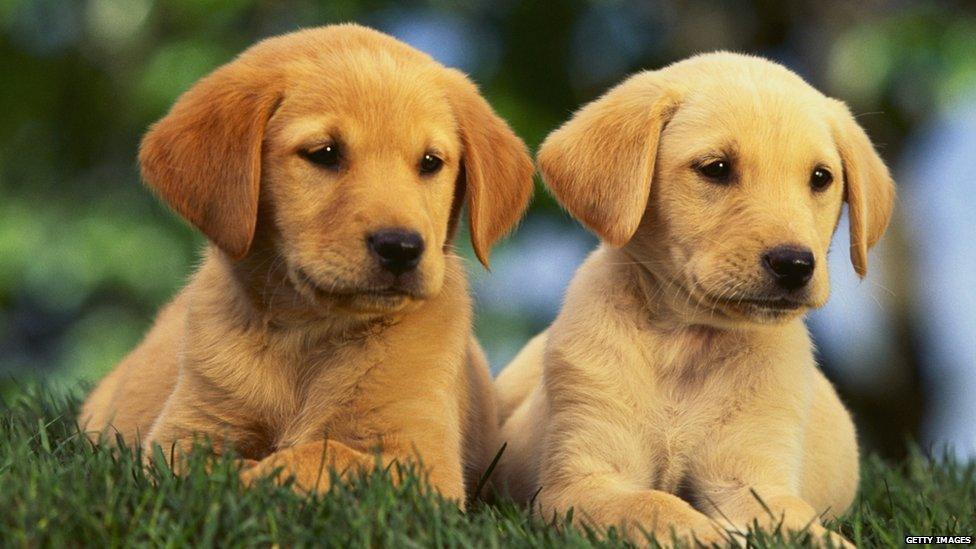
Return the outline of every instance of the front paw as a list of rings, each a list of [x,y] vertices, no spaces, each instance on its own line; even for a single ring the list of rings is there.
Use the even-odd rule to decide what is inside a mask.
[[[707,547],[720,546],[728,546],[733,538],[726,529],[722,528],[717,522],[710,520],[699,522],[685,532],[685,539],[693,540],[699,545],[703,545]]]
[[[255,460],[246,460],[239,472],[239,479],[242,485],[246,487],[250,487],[254,483],[260,479],[267,477],[274,470],[270,470],[263,466],[259,467],[263,462]]]
[[[671,546],[672,536],[679,541],[694,547],[703,546],[708,547],[719,546],[723,547],[729,546],[733,539],[733,535],[718,522],[696,511],[690,505],[685,509],[671,509],[672,513],[666,520],[667,526],[661,525],[656,529],[655,537],[658,543],[664,546]]]
[[[826,548],[835,548],[856,549],[855,545],[840,534],[830,530],[819,524],[812,524],[803,529],[789,530],[801,534],[805,531],[809,536],[809,544],[815,547]],[[802,537],[797,539],[803,539]]]
[[[735,524],[729,523],[727,531],[731,539],[735,540],[736,546],[751,547],[756,545],[754,538],[762,532],[781,532],[784,540],[794,539],[798,542],[803,541],[808,534],[808,544],[816,547],[853,549],[857,547],[841,535],[832,531],[818,523],[800,525],[796,524],[788,525],[782,523],[760,524],[753,522],[751,526],[740,523]]]
[[[328,491],[330,484],[329,470],[319,463],[317,467],[312,467],[313,464],[293,459],[288,450],[284,450],[267,457],[260,461],[254,463],[251,467],[241,471],[239,477],[243,486],[248,487],[262,479],[267,479],[279,486],[283,485],[289,481],[293,481],[292,485],[296,491],[307,493]]]
[[[241,471],[239,477],[243,486],[250,486],[259,480],[267,478],[277,485],[281,485],[294,476],[294,473],[290,471],[288,467],[281,463],[276,459],[267,458],[263,460],[255,462],[249,467]]]
[[[250,467],[241,470],[239,474],[239,479],[242,485],[246,487],[249,487],[260,479],[267,477],[270,472],[263,468],[258,468],[256,463]]]
[[[810,530],[814,538],[814,543],[820,547],[828,548],[827,547],[851,549],[855,549],[856,545],[849,541],[842,535],[822,527]]]

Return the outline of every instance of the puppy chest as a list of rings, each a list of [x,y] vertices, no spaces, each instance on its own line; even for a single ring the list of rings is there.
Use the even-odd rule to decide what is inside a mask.
[[[416,406],[410,403],[425,402],[435,403],[424,391],[432,385],[437,385],[437,379],[428,379],[422,382],[405,375],[390,376],[388,363],[364,365],[357,375],[348,377],[335,376],[311,387],[297,400],[298,405],[292,413],[284,417],[278,429],[277,445],[281,447],[328,438],[364,451],[386,446],[387,442],[399,436],[400,427]]]
[[[672,492],[676,491],[688,469],[693,450],[704,440],[707,428],[705,422],[697,421],[688,414],[668,406],[661,409],[649,422],[643,442],[647,452],[649,480],[652,488]]]
[[[268,360],[258,375],[251,376],[240,396],[240,407],[247,410],[256,431],[263,433],[270,447],[280,446],[282,442],[296,439],[307,432],[325,424],[334,416],[341,413],[354,398],[357,385],[370,367],[362,361],[343,360],[335,352],[302,354],[302,360],[298,359],[297,353],[289,354],[285,359],[275,356],[276,361]]]
[[[276,451],[301,444],[325,440],[333,440],[362,451],[372,451],[386,446],[389,440],[397,434],[395,422],[389,420],[390,406],[378,399],[361,377],[334,379],[328,383],[279,385],[273,389],[279,393],[274,398],[262,396],[260,406],[253,401],[241,406],[235,444],[245,457],[260,459]],[[270,384],[264,388],[270,390]]]
[[[640,427],[640,439],[647,462],[646,473],[654,488],[677,493],[708,446],[718,444],[728,424],[742,415],[754,393],[753,375],[744,376],[739,364],[742,348],[730,346],[720,338],[694,333],[655,341],[645,351],[649,363],[637,390],[630,389]]]
[[[738,405],[731,398],[714,396],[705,399],[699,396],[673,400],[658,400],[647,413],[643,431],[643,443],[648,461],[648,479],[651,483],[650,487],[673,493],[679,493],[687,487],[690,471],[694,469],[696,459],[702,455],[706,445],[715,444],[722,433],[723,427],[737,412]]]

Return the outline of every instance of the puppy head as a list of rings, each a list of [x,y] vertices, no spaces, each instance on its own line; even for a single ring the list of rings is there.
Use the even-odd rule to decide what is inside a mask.
[[[888,225],[895,191],[890,175],[865,134],[843,104],[822,95],[789,70],[760,58],[723,53],[695,57],[657,71],[637,74],[578,112],[569,122],[548,137],[538,155],[544,179],[562,205],[610,245],[621,246],[664,285],[663,297],[701,322],[783,322],[824,304],[829,294],[826,253],[845,198],[850,208],[851,258],[858,275],[866,275],[868,249],[876,243]]]
[[[309,302],[368,314],[389,312],[439,293],[445,276],[445,258],[462,202],[467,201],[474,249],[485,265],[491,245],[515,224],[526,208],[532,187],[532,166],[524,146],[461,73],[443,67],[425,55],[381,33],[348,24],[299,32],[263,41],[196,84],[146,136],[139,156],[145,181],[233,261],[245,262],[262,252],[254,266],[282,270],[287,283]]]

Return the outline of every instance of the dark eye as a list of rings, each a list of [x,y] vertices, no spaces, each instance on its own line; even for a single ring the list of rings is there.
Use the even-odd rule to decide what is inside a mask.
[[[810,184],[814,191],[821,191],[829,187],[833,180],[833,177],[830,171],[822,167],[818,167],[811,173]]]
[[[427,153],[422,158],[420,162],[419,168],[421,175],[431,175],[439,171],[443,165],[443,161],[433,154]]]
[[[340,147],[335,143],[331,143],[319,148],[309,150],[305,150],[300,153],[306,160],[320,166],[330,169],[335,170],[340,167],[341,160]]]
[[[697,169],[702,175],[717,182],[725,182],[730,178],[731,172],[731,161],[720,159],[718,160],[710,160],[698,166]]]

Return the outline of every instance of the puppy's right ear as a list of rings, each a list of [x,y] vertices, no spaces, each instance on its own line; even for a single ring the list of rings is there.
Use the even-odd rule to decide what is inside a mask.
[[[544,180],[559,202],[572,215],[606,242],[614,246],[621,246],[627,243],[636,231],[647,205],[661,131],[677,107],[676,93],[669,91],[654,72],[644,72],[631,77],[581,109],[567,122],[548,136],[539,150],[538,161]]]
[[[256,226],[261,170],[261,151],[265,127],[281,96],[272,89],[268,70],[241,58],[218,69],[183,94],[165,117],[152,126],[142,142],[139,157],[142,174],[147,184],[178,213],[202,232],[217,246],[235,260],[243,258],[249,250]]]

